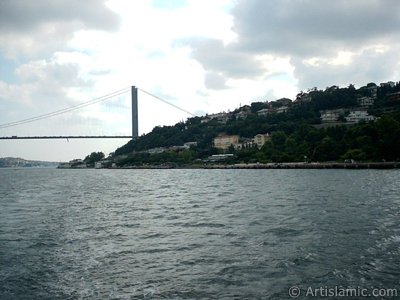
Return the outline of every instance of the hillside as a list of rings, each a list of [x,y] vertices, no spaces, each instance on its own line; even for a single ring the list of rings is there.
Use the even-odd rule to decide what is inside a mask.
[[[239,108],[233,111],[199,117],[190,118],[173,126],[156,127],[149,133],[129,142],[115,151],[113,158],[120,165],[162,164],[171,163],[180,165],[204,162],[212,155],[228,153],[235,154],[227,159],[231,162],[277,162],[312,161],[326,161],[350,159],[366,161],[398,160],[400,156],[400,83],[388,82],[378,85],[371,83],[356,90],[353,84],[343,88],[332,86],[322,90],[315,88],[299,93],[294,100],[285,98],[267,102],[257,102]],[[217,146],[215,138],[222,136],[234,138],[230,147]],[[254,143],[257,135],[264,135],[262,145]]]

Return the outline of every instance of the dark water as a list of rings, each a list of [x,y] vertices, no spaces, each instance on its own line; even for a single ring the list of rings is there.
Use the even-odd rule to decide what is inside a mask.
[[[383,171],[379,170],[52,170],[48,169],[8,170],[1,169],[0,174],[0,299],[289,299],[288,290],[291,286],[298,286],[303,292],[297,299],[311,298],[303,295],[307,287],[325,287],[400,288],[400,172],[396,170]]]

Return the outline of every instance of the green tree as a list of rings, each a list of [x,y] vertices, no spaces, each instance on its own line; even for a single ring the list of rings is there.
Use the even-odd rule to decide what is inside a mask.
[[[314,159],[318,160],[319,161],[328,161],[337,159],[339,156],[337,153],[337,147],[336,143],[334,139],[328,136],[325,136],[321,141],[317,147]]]
[[[287,154],[289,162],[290,161],[295,161],[296,159],[296,154],[297,144],[294,138],[292,137],[288,137],[285,142],[285,153]]]
[[[263,102],[255,102],[251,103],[251,112],[254,113],[255,113],[260,110],[267,107],[268,105],[267,103]]]
[[[376,124],[377,130],[379,135],[378,154],[382,159],[389,160],[398,160],[400,157],[400,122],[395,119],[391,116],[383,116]]]
[[[365,161],[367,157],[366,153],[363,150],[359,149],[349,149],[342,157],[342,159],[346,160],[347,159],[352,159],[356,161]]]
[[[283,150],[284,148],[287,137],[285,133],[286,132],[281,131],[277,131],[273,133],[272,132],[271,140],[273,145],[275,149],[279,150]]]
[[[85,157],[84,162],[90,166],[94,166],[95,162],[101,161],[105,156],[103,152],[92,152],[91,154]]]

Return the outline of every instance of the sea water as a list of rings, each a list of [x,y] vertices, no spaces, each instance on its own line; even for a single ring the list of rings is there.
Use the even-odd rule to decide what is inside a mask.
[[[0,169],[0,299],[290,299],[294,297],[301,299],[321,298],[332,289],[364,289],[371,294],[374,288],[385,294],[376,299],[395,298],[394,289],[400,288],[400,171],[396,170],[70,170],[48,169]]]

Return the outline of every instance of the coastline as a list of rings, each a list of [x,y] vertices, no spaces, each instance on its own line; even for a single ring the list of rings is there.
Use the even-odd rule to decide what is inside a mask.
[[[260,163],[242,164],[217,164],[195,165],[188,165],[180,166],[165,164],[167,165],[155,165],[133,166],[126,166],[118,168],[120,169],[396,169],[400,168],[400,162],[376,162],[354,163],[307,163],[302,162],[298,163],[268,163],[264,164]]]

